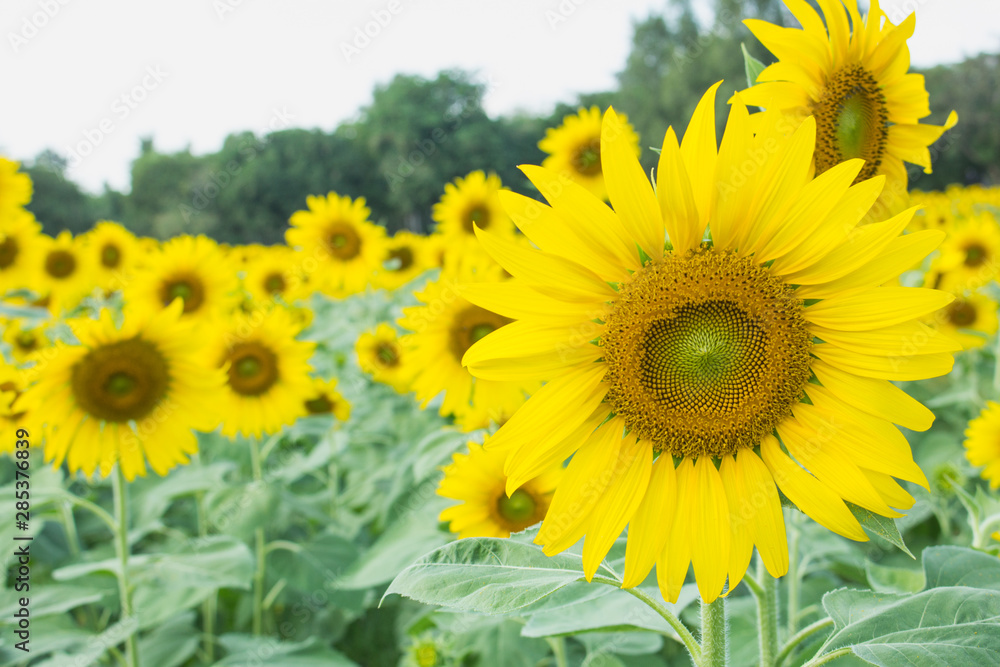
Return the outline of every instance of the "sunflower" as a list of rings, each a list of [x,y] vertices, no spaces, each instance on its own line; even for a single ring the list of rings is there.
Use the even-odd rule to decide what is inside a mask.
[[[997,304],[993,299],[981,294],[974,293],[966,296],[959,296],[946,307],[933,315],[932,324],[946,336],[956,341],[966,350],[983,346],[998,330]]]
[[[6,433],[13,434],[19,429],[29,429],[29,434],[33,426],[21,404],[20,398],[26,388],[26,384],[23,374],[16,368],[0,361],[0,424]],[[0,445],[0,452],[13,453],[16,449],[16,438],[8,437]]]
[[[121,224],[105,220],[97,223],[91,230],[79,237],[91,258],[95,273],[95,282],[107,292],[120,291],[132,277],[132,272],[141,256],[136,237]]]
[[[607,200],[608,196],[602,171],[601,140],[602,126],[600,109],[596,106],[586,109],[580,109],[576,115],[567,115],[559,127],[547,129],[545,138],[538,143],[538,148],[550,155],[541,163],[544,168],[560,173],[578,183],[600,199]],[[629,123],[625,114],[619,114],[620,126],[626,145],[638,156],[640,152],[639,137]]]
[[[612,209],[543,167],[522,167],[552,208],[513,193],[502,197],[507,210],[539,250],[526,250],[483,231],[478,238],[515,279],[498,285],[473,286],[463,294],[477,305],[516,321],[476,343],[462,359],[479,379],[549,379],[486,445],[507,452],[508,492],[556,461],[573,456],[537,538],[547,554],[559,553],[586,535],[583,551],[584,574],[590,578],[626,524],[630,524],[624,578],[626,588],[641,583],[655,564],[663,597],[676,601],[690,562],[703,600],[714,601],[727,581],[731,591],[744,575],[755,545],[773,577],[786,572],[788,557],[778,489],[821,525],[855,540],[868,539],[845,501],[889,517],[914,502],[892,477],[927,484],[896,424],[925,431],[934,415],[888,381],[938,376],[951,371],[955,346],[941,335],[911,349],[905,344],[923,330],[915,320],[951,302],[951,295],[927,289],[880,286],[941,243],[943,232],[929,230],[899,237],[913,213],[912,209],[883,222],[854,229],[880,192],[884,176],[851,186],[864,163],[853,159],[809,180],[816,121],[807,118],[790,138],[783,138],[781,115],[768,111],[752,131],[747,108],[736,95],[720,147],[716,148],[714,102],[717,83],[702,98],[679,146],[672,127],[664,138],[654,193],[611,108],[604,117],[601,149]],[[730,175],[762,156],[740,182]]]
[[[207,349],[208,363],[226,370],[228,379],[224,390],[214,403],[218,412],[223,416],[221,434],[231,437],[238,433],[255,437],[274,433],[307,413],[306,402],[315,397],[309,362],[315,347],[313,342],[295,340],[299,330],[285,309],[275,308],[265,314],[259,311],[250,316],[238,313],[216,323]]]
[[[966,458],[972,466],[985,466],[981,473],[982,478],[988,481],[992,490],[1000,488],[1000,404],[995,401],[989,401],[987,405],[977,417],[970,422],[965,432],[966,438],[964,444]]]
[[[19,171],[20,163],[0,157],[0,217],[5,217],[28,204],[32,198],[33,190],[33,185],[29,175]]]
[[[224,380],[222,373],[201,363],[200,336],[180,317],[182,304],[178,303],[152,314],[139,314],[126,308],[123,326],[116,329],[109,310],[102,309],[99,320],[77,319],[71,323],[80,345],[56,343],[53,354],[36,383],[25,392],[22,405],[33,414],[44,414],[48,423],[45,444],[45,458],[58,466],[66,459],[71,473],[80,471],[89,476],[97,469],[106,477],[118,461],[127,480],[146,474],[146,462],[157,473],[164,476],[174,465],[187,463],[187,456],[197,451],[197,440],[191,429],[209,431],[220,422],[213,401]]]
[[[291,227],[286,232],[286,240],[289,246],[296,247],[320,261],[317,282],[323,290],[335,296],[342,297],[362,291],[370,282],[385,256],[385,229],[368,221],[370,212],[363,197],[354,199],[331,192],[325,197],[307,196],[308,211],[296,211],[290,218]]]
[[[94,261],[85,250],[79,238],[75,239],[69,231],[63,231],[54,239],[45,235],[40,236],[40,251],[38,257],[38,269],[35,276],[38,291],[45,296],[49,310],[56,315],[75,306],[96,287]]]
[[[470,242],[475,245],[474,226],[508,236],[514,234],[514,226],[499,202],[498,194],[504,189],[499,176],[491,172],[488,176],[481,170],[472,172],[463,178],[456,178],[453,183],[446,184],[444,193],[432,210],[432,218],[438,223],[434,231],[443,235],[447,239],[449,244],[466,245]]]
[[[30,326],[23,320],[12,320],[3,323],[3,341],[9,345],[12,358],[15,363],[24,363],[28,361],[38,352],[52,346],[45,334],[44,327],[39,325]]]
[[[926,283],[935,287],[958,293],[977,290],[996,279],[1000,265],[1000,228],[995,217],[990,213],[986,212],[954,224],[947,231],[948,237],[941,247],[939,256],[932,262]]]
[[[461,539],[468,537],[508,537],[538,523],[545,517],[555,489],[563,472],[562,461],[555,462],[537,476],[524,483],[507,495],[507,477],[504,473],[504,452],[484,450],[482,446],[474,442],[468,442],[468,454],[453,453],[453,463],[442,468],[444,474],[436,494],[462,502],[442,511],[438,520],[450,523],[449,529]]]
[[[8,291],[20,289],[30,289],[34,291],[38,289],[35,278],[35,273],[40,260],[39,256],[44,242],[41,227],[32,214],[21,210],[0,216],[0,297]]]
[[[464,261],[453,263],[441,276],[415,295],[422,305],[404,308],[398,325],[412,332],[402,338],[402,344],[409,353],[410,362],[415,371],[411,388],[424,408],[436,396],[444,391],[444,399],[439,409],[441,416],[456,416],[465,430],[472,430],[503,422],[525,402],[526,395],[538,387],[538,380],[476,380],[461,363],[462,357],[472,344],[510,322],[509,318],[473,304],[460,293],[471,283],[498,283],[506,279],[503,270],[493,260],[478,253],[463,255]]]
[[[414,369],[409,360],[408,352],[400,342],[395,328],[384,322],[378,325],[374,332],[365,332],[358,338],[355,347],[361,369],[372,376],[375,381],[389,385],[400,393],[407,393],[410,389]]]
[[[219,313],[230,313],[239,301],[237,274],[215,241],[201,235],[177,237],[162,245],[161,249],[147,256],[145,266],[125,288],[125,302],[147,311],[155,312],[168,306],[176,299],[182,299],[184,317],[203,321]]]
[[[254,304],[274,304],[277,298],[286,305],[308,296],[307,292],[304,288],[305,283],[302,276],[300,254],[284,246],[272,246],[259,251],[251,262],[245,263],[245,275],[243,279],[243,286]]]
[[[855,0],[818,0],[826,20],[826,28],[816,11],[803,0],[786,0],[785,4],[804,29],[784,28],[756,19],[744,20],[749,30],[780,60],[764,69],[757,78],[758,83],[743,93],[743,103],[783,111],[796,127],[805,117],[814,116],[816,124],[814,163],[818,175],[851,158],[862,158],[866,162],[855,178],[856,183],[882,173],[888,178],[875,211],[897,212],[907,205],[907,176],[903,161],[921,165],[926,173],[931,173],[931,157],[927,148],[958,121],[953,111],[942,127],[917,122],[930,114],[923,75],[908,72],[910,58],[906,40],[914,33],[915,13],[896,26],[890,22],[876,0],[872,0],[866,22],[862,22]]]
[[[345,422],[350,418],[351,405],[336,389],[337,379],[324,380],[313,377],[312,382],[312,390],[304,402],[305,411],[307,415],[314,415],[333,414],[340,422]]]
[[[396,233],[387,243],[386,256],[378,273],[377,282],[380,286],[389,291],[397,289],[415,278],[431,267],[436,259],[428,257],[427,237],[403,230]]]

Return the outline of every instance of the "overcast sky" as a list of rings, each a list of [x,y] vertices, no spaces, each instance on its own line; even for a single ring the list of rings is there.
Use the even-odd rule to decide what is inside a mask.
[[[0,80],[6,103],[0,105],[0,154],[20,160],[29,159],[48,146],[71,158],[70,177],[95,193],[107,182],[118,190],[129,188],[129,163],[138,153],[139,137],[152,135],[159,151],[177,151],[189,146],[194,153],[216,152],[227,133],[249,129],[261,133],[290,126],[331,130],[370,101],[372,88],[401,72],[430,76],[452,66],[476,71],[490,85],[484,108],[492,115],[523,109],[542,113],[580,93],[611,89],[630,48],[632,22],[664,8],[665,0],[508,0],[488,3],[471,0],[173,0],[166,2],[115,0],[3,0],[0,12]],[[1000,23],[997,0],[884,0],[888,16],[899,20],[915,8],[918,22],[910,46],[915,66],[954,62],[983,51],[1000,51]]]

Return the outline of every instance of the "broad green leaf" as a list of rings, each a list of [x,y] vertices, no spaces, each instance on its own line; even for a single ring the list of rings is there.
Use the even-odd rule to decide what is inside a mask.
[[[851,503],[846,503],[854,515],[864,528],[889,542],[914,559],[915,557],[906,546],[897,528],[893,519],[879,515]]]
[[[155,627],[152,631],[141,637],[138,644],[139,664],[160,667],[177,667],[188,661],[196,652],[200,643],[199,630],[195,628],[195,612],[186,611]]]
[[[764,70],[766,66],[748,52],[744,44],[741,43],[741,48],[744,60],[746,79],[747,77],[747,86],[751,87],[755,85],[758,75]]]
[[[930,628],[920,630],[904,631],[881,637],[879,641],[852,647],[853,653],[860,658],[881,667],[904,667],[938,665],[944,666],[957,665],[964,667],[994,667],[1000,663],[1000,625],[980,623],[963,626]]]
[[[65,667],[69,664],[73,667],[87,667],[97,663],[106,652],[109,647],[114,647],[123,643],[139,629],[135,617],[130,617],[112,625],[98,635],[92,635],[74,650],[61,655],[57,655],[41,664],[50,667]],[[33,638],[37,642],[37,634]],[[33,650],[37,650],[33,645]]]
[[[523,608],[583,577],[581,559],[565,555],[546,557],[539,548],[497,538],[469,538],[446,545],[428,554],[401,572],[390,584],[386,595],[396,593],[427,604],[434,604],[460,610],[492,614],[506,614]]]
[[[924,571],[904,568],[884,566],[868,561],[866,565],[866,573],[869,584],[874,591],[888,593],[914,593],[923,589],[925,585]]]
[[[478,657],[477,665],[493,667],[536,667],[550,651],[545,640],[522,637],[521,632],[521,625],[512,619],[500,617],[466,617],[462,620],[474,621],[474,625],[456,638],[455,647],[456,653],[472,653]]]
[[[166,478],[153,477],[137,482],[139,491],[130,494],[130,509],[133,525],[138,526],[150,525],[161,518],[171,503],[177,498],[202,491],[217,489],[224,485],[223,479],[236,465],[232,462],[226,461],[203,465],[182,466]]]
[[[994,590],[1000,590],[1000,559],[971,549],[952,546],[927,547],[922,555],[928,589],[949,586],[963,586]]]
[[[355,663],[342,654],[324,645],[315,637],[299,642],[283,642],[274,637],[257,637],[235,633],[219,636],[219,642],[226,650],[228,654],[223,660],[215,663],[215,667],[242,667],[246,665],[281,665],[281,667],[358,667]]]
[[[97,603],[109,593],[117,595],[116,589],[109,589],[92,586],[78,586],[69,584],[47,583],[43,586],[32,586],[30,592],[20,593],[10,590],[7,604],[0,608],[0,617],[5,622],[11,619],[18,606],[18,601],[21,596],[28,598],[32,622],[37,618],[55,614],[60,614],[86,604]]]

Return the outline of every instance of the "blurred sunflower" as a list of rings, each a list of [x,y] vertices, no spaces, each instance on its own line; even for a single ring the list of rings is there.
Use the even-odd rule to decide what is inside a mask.
[[[70,232],[64,230],[54,239],[43,234],[40,238],[39,265],[34,277],[38,292],[46,297],[49,310],[56,315],[74,307],[96,287],[95,276],[95,263],[92,257],[88,254],[79,238],[74,238]]]
[[[959,296],[946,307],[934,315],[933,322],[944,335],[959,342],[964,350],[982,347],[998,329],[997,302],[984,295],[974,293],[966,296]]]
[[[855,0],[818,0],[827,24],[809,4],[801,0],[785,0],[785,5],[804,28],[785,28],[756,19],[743,20],[752,33],[780,60],[761,71],[756,84],[741,94],[744,103],[784,112],[796,128],[807,116],[815,117],[816,129],[814,164],[818,175],[849,159],[862,158],[866,162],[856,177],[855,184],[881,173],[888,177],[879,202],[892,214],[907,206],[907,175],[903,161],[921,165],[926,173],[931,173],[931,157],[927,148],[958,121],[953,111],[942,127],[917,122],[931,113],[923,75],[906,72],[911,64],[907,41],[913,34],[916,14],[911,14],[897,27],[880,8],[879,0],[871,1],[866,21],[862,21]]]
[[[321,260],[317,274],[319,288],[339,298],[362,291],[370,283],[385,256],[385,229],[368,221],[370,212],[363,197],[354,199],[331,192],[325,197],[307,196],[308,210],[294,212],[290,219],[291,228],[285,231],[288,246],[300,248],[308,255]]]
[[[41,234],[41,226],[29,212],[16,212],[0,217],[0,295],[10,290],[24,289],[39,290],[35,278],[45,237]]]
[[[398,325],[412,332],[401,339],[415,372],[411,388],[424,408],[436,396],[444,392],[444,399],[439,410],[442,416],[454,415],[464,430],[472,430],[503,422],[523,404],[528,394],[539,386],[538,380],[476,380],[461,363],[462,357],[472,344],[509,323],[510,319],[472,303],[461,295],[464,288],[472,283],[498,283],[506,279],[502,268],[491,259],[475,252],[464,257],[467,261],[457,263],[415,295],[422,305],[404,308]]]
[[[967,460],[974,466],[985,466],[981,472],[982,478],[988,481],[991,489],[1000,489],[1000,403],[989,401],[986,406],[977,417],[970,422],[965,433],[966,438],[963,444]]]
[[[19,171],[20,163],[0,157],[0,218],[5,217],[28,204],[32,198],[33,186],[30,176],[26,173]]]
[[[11,354],[15,363],[25,363],[37,352],[51,346],[49,339],[45,335],[43,326],[38,325],[29,327],[24,321],[12,320],[3,323],[3,340],[10,346]]]
[[[313,377],[312,382],[312,390],[304,402],[305,414],[312,415],[333,414],[340,422],[345,422],[350,418],[351,405],[336,389],[337,379],[333,378],[329,380]]]
[[[941,246],[939,256],[932,262],[926,283],[935,287],[957,293],[978,289],[996,279],[1000,265],[1000,226],[991,213],[983,213],[956,223],[947,229],[948,237]]]
[[[357,340],[355,347],[361,369],[372,376],[375,381],[389,385],[400,393],[406,393],[410,390],[414,369],[407,353],[400,341],[395,328],[384,322],[379,324],[375,331],[362,333]]]
[[[22,373],[16,368],[0,361],[0,424],[6,433],[14,434],[17,429],[29,429],[29,434],[33,427],[32,421],[28,416],[19,399],[26,388],[26,382]],[[8,437],[0,445],[0,452],[13,453],[16,449],[16,438]]]
[[[131,273],[139,258],[140,254],[136,237],[121,224],[110,221],[100,221],[90,230],[79,238],[91,256],[94,269],[94,282],[107,292],[120,291],[131,278]]]
[[[167,307],[176,299],[182,299],[184,317],[204,321],[216,314],[232,312],[239,300],[237,275],[235,270],[214,241],[205,236],[179,236],[162,245],[161,249],[146,256],[144,268],[137,272],[134,280],[125,287],[125,302],[147,312],[154,312]]]
[[[455,453],[451,464],[443,467],[444,476],[439,484],[436,494],[462,502],[442,511],[438,520],[450,523],[449,529],[461,539],[468,537],[508,537],[538,523],[545,517],[554,491],[563,473],[562,461],[555,462],[536,477],[523,483],[507,495],[507,477],[504,473],[505,453],[484,450],[482,445],[469,441],[467,454]]]
[[[780,577],[787,569],[788,555],[778,489],[815,521],[852,540],[868,539],[846,502],[889,517],[915,502],[892,477],[927,484],[895,422],[917,431],[929,428],[934,414],[888,381],[934,377],[951,371],[955,345],[939,336],[901,357],[900,342],[922,330],[915,320],[951,302],[952,296],[924,288],[879,287],[940,244],[944,233],[930,230],[899,236],[914,213],[911,209],[886,221],[854,229],[884,186],[883,176],[851,186],[864,163],[853,159],[810,180],[816,121],[807,118],[790,138],[783,138],[783,117],[771,111],[756,121],[756,134],[739,95],[734,99],[720,148],[715,141],[714,85],[701,100],[679,146],[672,127],[665,135],[654,191],[610,108],[605,115],[600,149],[612,208],[545,168],[522,167],[552,208],[512,193],[502,198],[513,219],[536,221],[522,228],[539,249],[530,251],[483,231],[481,243],[515,279],[464,293],[473,303],[517,321],[489,335],[466,352],[463,361],[478,378],[549,378],[486,445],[507,452],[507,491],[573,455],[537,538],[547,554],[559,553],[585,536],[582,565],[589,579],[628,523],[624,586],[639,585],[654,566],[665,599],[676,600],[691,562],[702,598],[709,602],[743,578],[755,544],[770,574]],[[765,156],[757,171],[738,185],[729,180],[732,171],[760,154]],[[712,241],[701,243],[707,227]]]
[[[307,413],[306,402],[315,397],[309,362],[315,347],[315,343],[296,340],[299,328],[284,309],[276,308],[266,313],[258,312],[251,317],[239,313],[218,321],[211,329],[212,334],[206,352],[210,365],[226,369],[228,378],[225,388],[214,401],[215,408],[222,417],[222,434],[231,437],[238,433],[258,437],[264,434],[273,434]]]
[[[106,477],[118,461],[127,480],[146,474],[146,462],[157,473],[164,476],[174,465],[187,463],[187,456],[197,451],[197,440],[191,429],[209,431],[219,423],[215,400],[225,378],[222,373],[201,363],[200,337],[180,316],[183,304],[178,303],[152,314],[141,315],[126,310],[123,326],[116,329],[109,310],[101,310],[100,320],[78,319],[71,322],[80,345],[67,345],[59,341],[37,382],[24,393],[22,405],[33,414],[44,415],[48,423],[45,444],[45,460],[59,466],[66,459],[71,473],[93,474],[96,468]]]
[[[428,257],[426,237],[403,230],[397,232],[387,243],[386,256],[378,273],[377,281],[380,286],[389,291],[394,290],[409,282],[430,268],[432,264]]]
[[[538,144],[539,149],[550,155],[541,163],[544,168],[568,177],[585,188],[598,198],[607,200],[608,196],[602,171],[601,148],[602,121],[600,109],[595,105],[588,109],[580,109],[576,115],[567,115],[559,127],[548,129],[545,137]],[[625,142],[638,157],[640,153],[639,138],[624,114],[618,114]]]
[[[244,265],[245,273],[243,285],[254,304],[274,304],[276,298],[287,305],[307,296],[303,288],[304,284],[297,260],[300,254],[284,246],[273,246],[260,251],[252,261]]]
[[[437,223],[435,232],[444,236],[449,244],[464,245],[468,242],[475,243],[474,226],[499,234],[510,235],[514,234],[514,227],[500,203],[497,195],[503,188],[500,178],[492,172],[487,176],[482,170],[472,172],[445,185],[445,192],[432,209],[432,217]]]

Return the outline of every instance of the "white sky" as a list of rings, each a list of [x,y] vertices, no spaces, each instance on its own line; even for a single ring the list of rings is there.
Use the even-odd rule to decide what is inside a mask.
[[[666,0],[508,0],[490,3],[467,0],[177,0],[162,2],[117,0],[3,0],[0,12],[0,89],[6,92],[0,110],[0,154],[24,161],[48,146],[63,154],[91,149],[69,172],[71,178],[95,193],[107,182],[117,189],[128,189],[130,161],[138,154],[139,137],[152,135],[160,151],[177,151],[189,145],[195,154],[216,151],[228,133],[249,129],[260,134],[283,125],[330,130],[370,101],[372,88],[400,72],[431,76],[450,66],[476,71],[491,84],[484,108],[494,115],[521,109],[547,113],[557,101],[572,101],[577,93],[610,89],[623,66],[630,46],[632,21],[664,8]],[[883,0],[889,18],[899,19],[915,9],[918,23],[910,45],[915,66],[954,62],[983,51],[1000,51],[1000,4],[995,0]],[[379,15],[385,24],[358,53],[345,55],[342,48]]]

